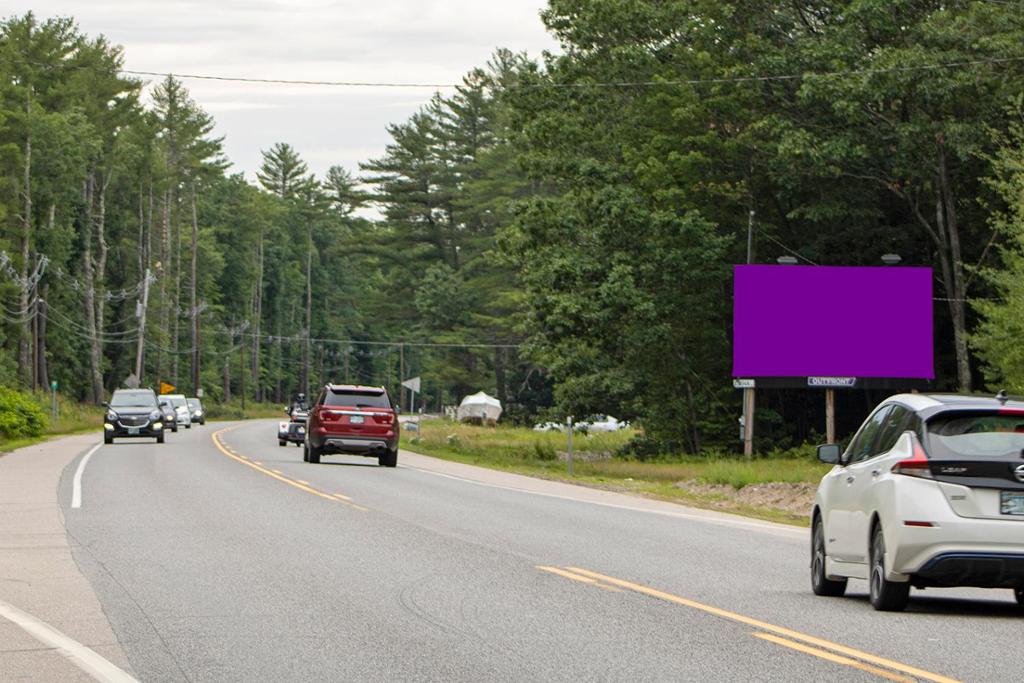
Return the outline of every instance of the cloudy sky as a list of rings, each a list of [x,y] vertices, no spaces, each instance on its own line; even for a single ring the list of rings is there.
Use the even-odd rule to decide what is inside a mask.
[[[538,15],[545,0],[208,0],[204,2],[173,0],[37,0],[31,7],[38,16],[69,15],[75,17],[85,34],[102,34],[125,48],[127,69],[148,71],[282,79],[440,83],[457,83],[465,72],[484,63],[497,46],[536,55],[558,47],[546,33]],[[260,159],[260,151],[279,141],[292,143],[318,175],[335,163],[355,171],[359,161],[380,155],[388,140],[385,125],[404,120],[429,99],[432,89],[393,89],[228,83],[185,79],[196,102],[215,117],[230,160],[252,180]],[[5,17],[25,10],[10,7],[0,12]]]

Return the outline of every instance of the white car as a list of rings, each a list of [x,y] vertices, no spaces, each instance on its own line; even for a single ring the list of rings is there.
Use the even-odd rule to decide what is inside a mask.
[[[812,512],[811,573],[813,591],[819,595],[842,596],[850,578],[869,580],[871,604],[878,610],[902,610],[908,602],[910,588],[967,586],[1012,589],[1019,604],[1024,605],[1024,401],[1009,401],[1003,393],[994,398],[960,395],[901,394],[887,399],[872,412],[843,452],[836,443],[818,447],[818,459],[835,466],[820,482]]]
[[[629,427],[629,422],[619,421],[616,417],[601,415],[597,415],[593,419],[575,424],[574,429],[588,433],[611,432],[618,431]]]
[[[177,425],[191,429],[192,420],[186,397],[180,394],[163,394],[159,397],[161,402],[165,401],[168,402],[175,412]]]

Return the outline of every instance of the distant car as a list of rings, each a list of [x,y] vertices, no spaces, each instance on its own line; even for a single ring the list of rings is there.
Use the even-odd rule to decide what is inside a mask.
[[[849,578],[868,579],[871,603],[877,610],[902,610],[908,603],[910,588],[967,586],[1011,589],[1020,605],[1024,600],[1024,402],[978,396],[903,394],[888,398],[871,413],[844,452],[835,443],[818,447],[818,459],[834,466],[819,485],[811,515],[811,582],[815,595],[843,596]]]
[[[176,434],[178,430],[177,414],[175,410],[167,400],[163,398],[159,398],[159,405],[163,415],[164,429],[169,429]]]
[[[287,409],[290,419],[279,423],[278,434],[279,446],[285,446],[289,443],[293,443],[297,446],[303,446],[305,442],[307,421],[308,420],[309,410],[295,406]]]
[[[397,413],[384,387],[327,384],[320,392],[309,414],[304,451],[304,461],[312,463],[319,463],[323,455],[338,453],[377,457],[379,465],[387,467],[397,467],[400,426]]]
[[[175,411],[176,421],[177,425],[186,427],[187,429],[191,428],[192,419],[186,397],[181,394],[164,394],[160,396],[160,400],[166,400]]]
[[[190,422],[205,425],[206,417],[203,407],[199,398],[187,398],[186,400],[190,415]]]
[[[113,394],[110,402],[105,404],[106,412],[104,419],[104,444],[112,444],[115,438],[155,438],[157,443],[164,443],[164,435],[163,414],[159,406],[156,395],[151,389],[118,389]]]

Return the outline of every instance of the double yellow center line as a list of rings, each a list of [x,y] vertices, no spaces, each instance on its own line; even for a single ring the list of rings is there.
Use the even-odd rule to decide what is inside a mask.
[[[757,629],[752,635],[763,640],[824,659],[831,662],[852,667],[890,680],[903,682],[921,680],[937,683],[959,683],[954,679],[823,639],[733,612],[708,605],[642,585],[573,566],[561,567],[537,565],[536,569],[603,589],[623,589],[694,609]]]
[[[273,470],[266,467],[259,461],[254,461],[243,455],[237,453],[222,441],[221,435],[236,427],[228,427],[215,432],[212,436],[212,441],[221,453],[228,457],[252,468],[268,476],[305,492],[358,511],[367,512],[368,508],[354,503],[351,498],[339,493],[328,493],[317,489],[305,481],[290,478],[278,470]]]

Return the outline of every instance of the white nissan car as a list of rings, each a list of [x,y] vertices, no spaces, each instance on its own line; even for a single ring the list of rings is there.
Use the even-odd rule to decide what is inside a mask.
[[[980,396],[903,394],[886,399],[868,417],[844,452],[836,443],[818,447],[818,459],[835,466],[819,484],[812,513],[811,573],[813,590],[817,595],[843,596],[849,578],[869,579],[871,604],[878,610],[901,610],[907,605],[910,588],[970,586],[1013,590],[1019,604],[1024,605],[1024,402],[1010,400],[1002,393],[994,398]]]

